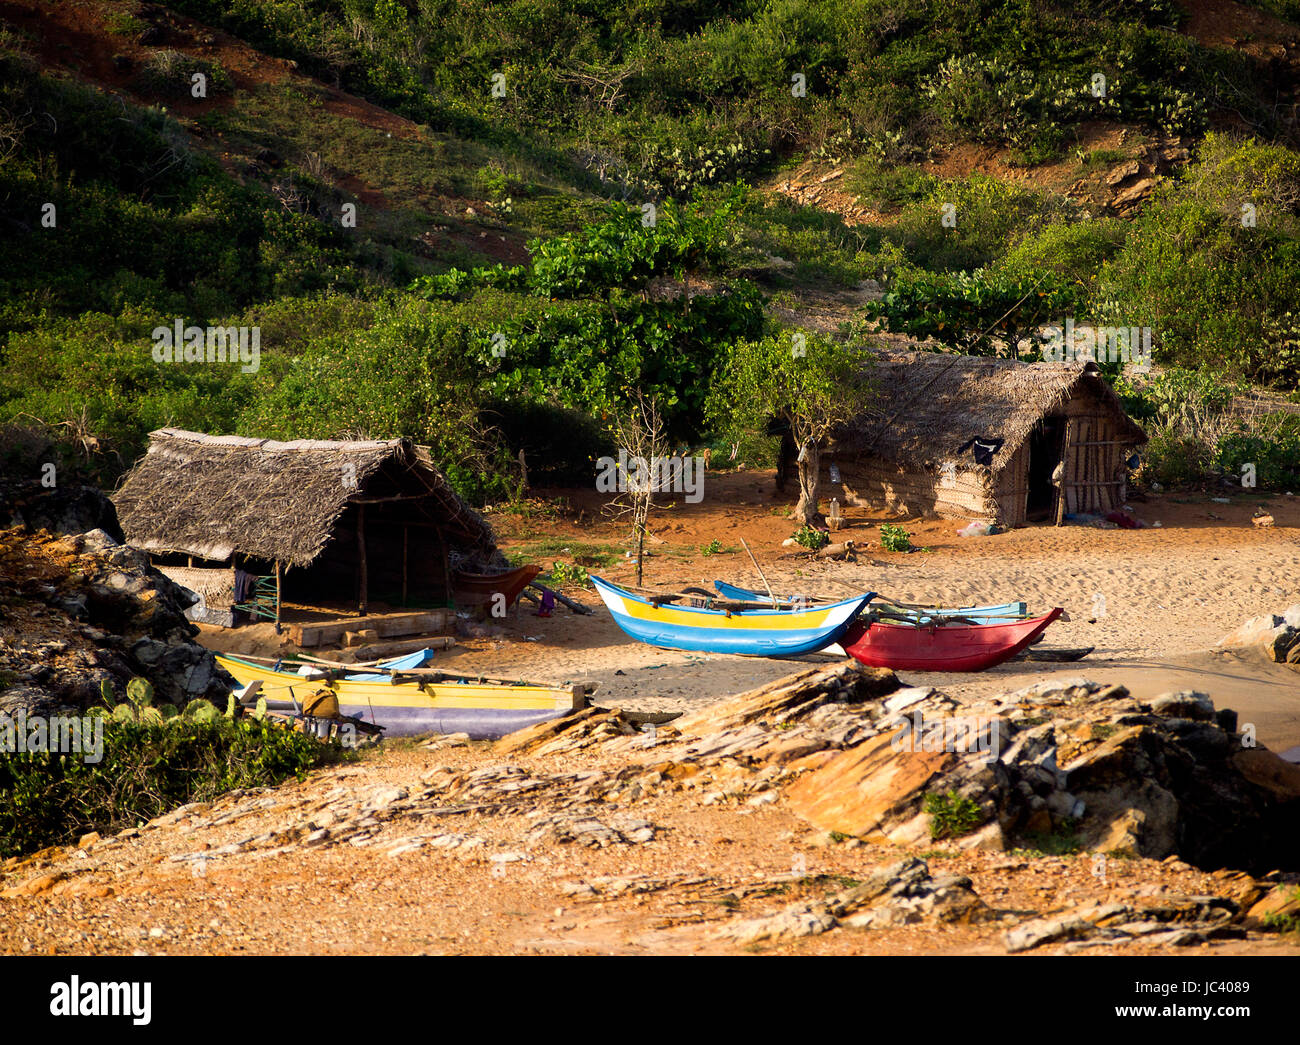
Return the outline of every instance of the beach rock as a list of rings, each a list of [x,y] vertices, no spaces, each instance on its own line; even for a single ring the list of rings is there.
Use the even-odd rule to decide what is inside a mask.
[[[1277,663],[1287,663],[1289,651],[1300,645],[1300,629],[1284,625],[1275,630],[1270,641],[1265,646],[1266,651],[1272,660]]]
[[[793,905],[773,915],[749,920],[726,926],[717,934],[721,938],[729,940],[741,946],[750,946],[764,942],[777,943],[824,933],[835,927],[836,921],[822,902],[813,904]]]
[[[1280,632],[1290,627],[1284,617],[1272,613],[1248,619],[1236,630],[1226,635],[1216,644],[1216,648],[1242,648],[1254,646],[1270,646]]]
[[[873,873],[863,884],[838,895],[829,906],[846,927],[864,929],[916,924],[967,924],[998,917],[975,892],[970,879],[963,876],[932,877],[924,860],[912,858]]]
[[[1277,886],[1250,907],[1243,922],[1246,928],[1265,929],[1300,926],[1300,886],[1291,884]]]
[[[1300,842],[1283,825],[1300,811],[1300,770],[1263,748],[1244,748],[1233,712],[1215,709],[1207,695],[1189,690],[1160,695],[1148,704],[1133,699],[1123,686],[1104,686],[1081,679],[1056,679],[960,709],[991,736],[996,725],[998,745],[940,744],[944,751],[898,741],[907,730],[889,728],[827,756],[785,785],[785,798],[792,811],[815,826],[877,843],[922,844],[940,828],[960,847],[1002,849],[1027,836],[1070,834],[1092,851],[1163,859],[1171,854],[1208,871],[1227,866],[1257,871],[1300,863]],[[898,722],[949,720],[955,712],[938,693],[911,702]],[[877,728],[890,721],[879,715]]]
[[[1159,696],[1150,701],[1153,714],[1206,721],[1215,719],[1215,708],[1208,694],[1195,691],[1180,691]]]

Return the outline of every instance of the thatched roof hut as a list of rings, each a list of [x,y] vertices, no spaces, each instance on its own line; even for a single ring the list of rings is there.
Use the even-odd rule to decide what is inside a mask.
[[[871,407],[836,431],[821,458],[828,479],[840,475],[843,494],[832,484],[832,497],[906,510],[913,514],[969,518],[1013,526],[1030,521],[1060,521],[1066,514],[1103,513],[1122,505],[1126,495],[1127,459],[1146,439],[1092,361],[1024,364],[1013,360],[923,352],[882,352],[875,358]]]
[[[456,494],[424,448],[402,439],[379,441],[277,441],[164,429],[151,433],[149,448],[112,497],[128,542],[160,557],[167,566],[244,568],[251,572],[287,569],[297,595],[336,600],[357,597],[363,608],[372,595],[385,601],[433,604],[450,599],[449,559],[487,562],[494,550],[494,537],[487,523]]]

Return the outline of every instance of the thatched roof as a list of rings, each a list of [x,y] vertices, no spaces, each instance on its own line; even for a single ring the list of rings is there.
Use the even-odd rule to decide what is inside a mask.
[[[931,464],[953,457],[971,438],[984,437],[1003,440],[1003,449],[994,457],[994,472],[1006,464],[1041,420],[1076,395],[1090,394],[1115,415],[1121,438],[1131,438],[1133,446],[1144,444],[1148,436],[1124,411],[1121,403],[1092,361],[1026,364],[1014,360],[927,352],[889,352],[878,352],[872,372],[872,407],[835,431],[831,444],[836,451],[870,453],[883,457]]]
[[[150,433],[150,446],[112,498],[128,542],[149,552],[186,554],[221,561],[234,554],[299,566],[311,564],[331,540],[335,525],[350,503],[366,497],[366,486],[382,472],[405,490],[429,497],[419,502],[434,512],[451,545],[488,552],[495,542],[489,525],[456,494],[424,448],[402,439],[356,442],[307,440],[286,442],[163,429]]]

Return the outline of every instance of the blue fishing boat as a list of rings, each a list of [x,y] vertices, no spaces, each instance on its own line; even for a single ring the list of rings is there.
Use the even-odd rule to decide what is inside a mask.
[[[1002,604],[951,608],[893,604],[876,594],[873,606],[887,612],[892,616],[913,618],[919,623],[960,618],[967,623],[983,625],[1007,623],[1027,616],[1027,604],[1023,602],[1011,602]],[[716,580],[714,586],[721,596],[732,600],[771,604],[771,598],[766,594]],[[778,597],[778,604],[793,604],[794,598]],[[817,600],[804,600],[804,604],[812,604]]]
[[[815,651],[836,642],[874,596],[870,592],[841,602],[812,606],[743,604],[748,600],[715,600],[709,597],[688,595],[642,596],[593,575],[591,579],[618,626],[633,639],[655,646],[697,651],[768,656],[791,655]],[[672,604],[683,597],[703,605]]]

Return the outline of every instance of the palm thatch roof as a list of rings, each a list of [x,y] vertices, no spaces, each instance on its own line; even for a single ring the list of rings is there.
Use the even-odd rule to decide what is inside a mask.
[[[1024,364],[1015,360],[940,353],[890,351],[877,353],[872,371],[873,405],[832,433],[831,445],[835,450],[933,464],[953,456],[973,438],[1001,439],[1004,445],[991,470],[1003,468],[1040,421],[1079,394],[1091,395],[1116,416],[1119,432],[1136,446],[1147,442],[1147,435],[1124,411],[1121,403],[1093,361]]]
[[[149,552],[186,554],[220,562],[235,554],[302,567],[312,563],[331,541],[337,521],[351,504],[365,501],[382,472],[386,478],[385,491],[399,490],[403,499],[416,499],[432,511],[450,544],[485,553],[494,547],[493,533],[485,521],[458,496],[432,461],[427,450],[404,439],[373,441],[272,440],[203,434],[170,428],[151,432],[149,448],[112,498],[128,542]]]

